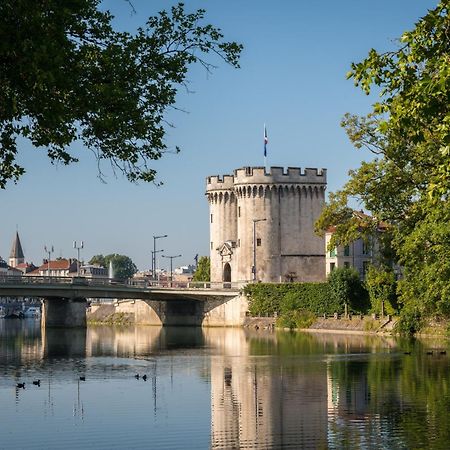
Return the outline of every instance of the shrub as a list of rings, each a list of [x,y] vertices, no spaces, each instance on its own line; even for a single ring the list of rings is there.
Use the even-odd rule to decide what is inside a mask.
[[[403,335],[407,335],[412,336],[420,331],[424,324],[423,315],[419,309],[408,305],[404,307],[401,311],[399,320],[396,325],[395,330],[399,333]]]
[[[277,327],[288,328],[309,328],[314,322],[316,318],[315,314],[309,311],[305,310],[294,310],[284,314],[279,317],[276,322]]]

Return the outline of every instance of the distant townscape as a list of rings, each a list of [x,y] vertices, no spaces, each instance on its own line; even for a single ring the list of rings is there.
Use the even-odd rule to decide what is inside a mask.
[[[114,274],[110,267],[104,267],[99,264],[89,264],[75,258],[69,258],[59,257],[55,259],[44,258],[39,266],[26,260],[18,232],[16,232],[13,240],[10,254],[7,263],[0,255],[0,276],[59,277],[76,277],[78,276],[90,278],[113,278]],[[191,281],[196,267],[195,265],[179,266],[173,270],[172,275],[173,281],[187,282]],[[162,282],[170,280],[171,273],[166,270],[158,267],[155,271],[154,277]],[[145,270],[134,273],[134,278],[153,278],[153,274],[151,270]]]

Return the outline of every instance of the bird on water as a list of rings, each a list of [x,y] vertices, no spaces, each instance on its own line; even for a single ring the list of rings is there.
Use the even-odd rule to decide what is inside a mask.
[[[21,383],[17,383],[17,388],[20,388],[25,389],[25,382]]]

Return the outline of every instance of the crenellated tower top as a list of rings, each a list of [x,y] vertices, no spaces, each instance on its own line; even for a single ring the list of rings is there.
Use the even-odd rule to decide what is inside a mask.
[[[235,170],[233,175],[213,176],[207,177],[207,185],[206,189],[207,193],[213,191],[217,191],[232,190],[236,185],[249,184],[267,185],[268,184],[280,184],[284,185],[293,184],[318,184],[322,185],[326,184],[327,169],[290,167],[286,169],[282,167],[271,167],[268,172],[262,167],[244,167]]]

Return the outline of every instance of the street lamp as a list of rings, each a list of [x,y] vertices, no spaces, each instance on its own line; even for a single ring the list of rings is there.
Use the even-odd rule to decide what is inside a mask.
[[[162,248],[161,250],[151,251],[152,255],[152,266],[154,261],[154,273],[152,268],[152,277],[156,279],[155,277],[157,268],[156,261],[156,254],[164,251]]]
[[[172,282],[173,276],[172,278],[173,266],[173,259],[176,258],[183,256],[180,254],[181,255],[170,256],[162,255],[162,257],[169,258],[170,258],[170,286],[172,286]]]
[[[155,275],[156,269],[156,240],[161,238],[165,238],[169,236],[167,235],[162,235],[158,236],[153,236],[153,243],[152,262],[152,276],[154,280],[156,279]]]
[[[264,219],[253,219],[253,264],[252,269],[253,277],[253,281],[256,281],[257,270],[256,269],[256,223],[264,221],[266,221],[265,217]]]
[[[54,251],[54,249],[53,244],[51,247],[47,248],[46,244],[44,247],[44,251],[48,254],[47,267],[48,277],[50,277],[50,265],[51,253],[55,252]]]
[[[78,246],[76,241],[73,241],[73,248],[77,250],[77,277],[79,276],[80,264],[79,265],[80,259],[80,250],[84,248],[84,244],[82,240]]]

